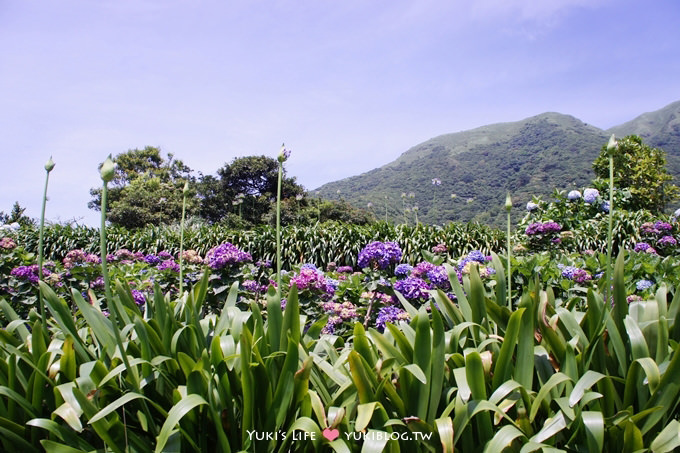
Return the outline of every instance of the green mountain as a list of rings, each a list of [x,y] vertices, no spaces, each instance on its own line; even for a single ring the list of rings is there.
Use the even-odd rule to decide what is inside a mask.
[[[450,221],[471,221],[501,226],[505,215],[503,208],[507,191],[511,192],[514,206],[524,206],[536,194],[547,200],[555,188],[566,190],[585,187],[593,178],[592,163],[612,133],[621,136],[635,133],[643,136],[647,144],[663,148],[668,154],[670,171],[680,177],[680,101],[655,112],[647,113],[629,122],[606,131],[585,123],[571,116],[558,113],[545,113],[516,122],[493,124],[466,131],[438,136],[411,148],[394,161],[366,173],[326,184],[317,189],[322,198],[343,199],[358,207],[370,207],[379,219],[387,217],[390,221],[414,223],[416,214],[420,222],[440,224]],[[432,184],[435,178],[441,181],[440,185]]]

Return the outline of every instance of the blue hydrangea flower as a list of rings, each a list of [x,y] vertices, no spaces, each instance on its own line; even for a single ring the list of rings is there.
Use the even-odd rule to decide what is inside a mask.
[[[639,280],[636,284],[636,289],[639,291],[643,291],[653,286],[654,282],[653,282],[649,280],[642,279],[644,280]]]
[[[581,198],[581,194],[580,191],[576,190],[573,190],[568,193],[567,197],[570,201],[574,201],[579,199]]]
[[[408,314],[402,309],[398,307],[394,306],[385,306],[380,309],[376,321],[376,327],[380,332],[384,331],[387,323],[393,323],[399,320],[408,320],[409,318]]]
[[[412,266],[406,263],[404,263],[396,266],[395,271],[395,276],[400,277],[407,277],[413,268]]]
[[[586,189],[585,189],[583,194],[583,198],[586,203],[592,203],[596,201],[599,196],[600,195],[598,190],[593,188],[588,188]]]
[[[538,209],[539,205],[531,201],[527,203],[526,208],[527,211],[531,212],[537,209]]]
[[[610,209],[610,205],[608,201],[604,201],[606,202],[603,202],[601,206],[600,205],[601,210],[607,213],[608,213]]]

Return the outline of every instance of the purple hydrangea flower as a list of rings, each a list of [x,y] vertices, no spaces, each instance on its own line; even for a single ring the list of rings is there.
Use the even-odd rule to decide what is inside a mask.
[[[324,290],[326,289],[326,279],[322,273],[312,269],[306,268],[300,270],[299,274],[290,279],[290,286],[296,285],[299,290],[309,289]]]
[[[387,323],[393,323],[399,320],[406,320],[410,319],[409,315],[402,309],[398,307],[394,306],[385,306],[380,309],[377,316],[376,321],[376,328],[382,332],[385,328]]]
[[[215,270],[222,269],[228,266],[248,261],[252,261],[252,255],[242,251],[232,244],[227,242],[219,245],[209,250],[205,258],[205,263]]]
[[[407,299],[413,300],[418,299],[428,299],[430,287],[426,281],[418,277],[411,276],[401,280],[397,280],[394,284],[394,289],[398,291]]]
[[[154,266],[160,264],[161,260],[162,259],[158,256],[152,255],[147,255],[144,257],[144,261],[148,264]]]
[[[411,277],[425,277],[429,271],[433,269],[435,265],[431,263],[426,261],[422,261],[415,266],[411,271]]]
[[[645,242],[640,242],[635,244],[634,249],[635,252],[645,252],[648,250],[647,249],[651,248],[650,244],[649,244]]]
[[[673,236],[667,235],[661,238],[656,244],[662,247],[668,247],[675,246],[677,245],[677,241]]]
[[[145,304],[146,300],[145,296],[142,291],[136,289],[132,289],[131,292],[134,300],[137,305],[141,306]]]
[[[10,273],[10,275],[23,280],[28,280],[30,283],[37,284],[39,280],[39,269],[37,264],[33,265],[27,266],[19,266],[13,269]],[[43,276],[46,277],[52,273],[47,268],[43,267]]]
[[[174,258],[172,257],[174,256],[170,253],[166,251],[162,251],[158,253],[158,257],[162,260],[166,260]]]
[[[671,224],[667,222],[660,221],[656,221],[654,225],[654,228],[660,232],[670,232],[673,228]]]
[[[169,270],[178,273],[180,269],[178,263],[176,263],[173,259],[170,259],[163,261],[156,267],[160,271]]]
[[[526,208],[527,211],[531,212],[537,209],[538,209],[539,205],[531,201],[527,203]]]
[[[434,268],[427,272],[427,277],[432,284],[437,288],[447,290],[451,288],[448,274],[444,266],[435,266]]]
[[[369,243],[359,254],[358,265],[362,268],[368,268],[382,270],[386,269],[389,265],[398,263],[402,257],[402,252],[399,246],[396,242],[382,242],[377,241]]]
[[[336,271],[339,273],[352,273],[353,271],[353,270],[352,266],[341,266],[336,269]]]

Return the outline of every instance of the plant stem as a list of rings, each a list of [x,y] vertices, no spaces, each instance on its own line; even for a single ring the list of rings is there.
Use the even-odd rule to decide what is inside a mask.
[[[609,159],[609,215],[608,224],[607,247],[607,258],[606,281],[606,289],[605,293],[606,297],[606,305],[610,307],[611,301],[611,272],[612,266],[613,240],[612,236],[613,224],[613,218],[614,204],[613,200],[614,182],[614,175],[613,156],[610,152]]]
[[[107,264],[107,247],[106,226],[107,188],[107,181],[104,181],[102,190],[101,207],[100,251],[101,257],[102,275],[104,282],[107,305],[113,325],[113,331],[122,359],[130,377],[135,391],[140,391],[139,383],[136,371],[132,369],[125,351],[118,324],[118,311],[111,292],[110,281]]]
[[[48,185],[50,170],[46,170],[46,176],[42,204],[40,225],[39,234],[38,257],[38,270],[39,280],[43,281],[43,257],[44,235],[44,223],[46,207]],[[43,328],[47,330],[46,316],[43,298],[42,297],[42,291],[38,290],[38,294],[40,315]]]
[[[507,298],[508,308],[512,311],[511,286],[511,256],[512,252],[511,245],[511,215],[508,209],[507,216]]]
[[[282,189],[283,167],[283,162],[279,161],[276,208],[276,250],[277,272],[277,292],[280,300],[282,295],[281,284],[281,269],[282,265],[281,260],[281,195]]]
[[[179,295],[181,300],[183,293],[183,257],[184,237],[185,219],[186,205],[187,187],[186,183],[183,192],[183,198],[182,213],[180,231],[180,241],[179,262],[179,266],[180,270],[179,275]]]

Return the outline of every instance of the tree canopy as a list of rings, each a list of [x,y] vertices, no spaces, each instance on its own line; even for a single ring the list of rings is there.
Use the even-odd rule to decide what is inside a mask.
[[[278,160],[263,155],[236,158],[230,163],[217,170],[217,177],[209,175],[202,177],[198,185],[198,191],[201,198],[200,215],[209,221],[215,223],[231,214],[236,214],[243,219],[254,224],[262,223],[267,220],[267,215],[273,207],[277,194],[278,172]],[[304,188],[296,182],[296,177],[287,177],[284,168],[282,184],[282,200],[299,198],[304,195]]]
[[[666,158],[663,150],[644,144],[642,138],[636,135],[630,135],[618,140],[616,147],[613,151],[614,184],[617,189],[629,189],[631,196],[624,208],[633,210],[646,209],[653,213],[662,213],[667,205],[678,197],[678,187],[669,182],[673,179],[666,169]],[[609,157],[606,144],[604,145],[599,155],[593,163],[593,168],[596,175],[601,181],[609,181]]]
[[[130,228],[137,228],[150,224],[157,225],[169,223],[180,220],[182,211],[183,189],[185,182],[194,180],[189,167],[179,160],[175,160],[171,153],[164,159],[159,148],[147,146],[143,149],[133,149],[112,158],[116,166],[114,179],[111,181],[108,193],[107,219],[112,223]],[[94,198],[87,205],[92,209],[101,210],[101,188],[94,188],[89,191]],[[187,212],[191,213],[196,205],[195,191],[187,199]]]

